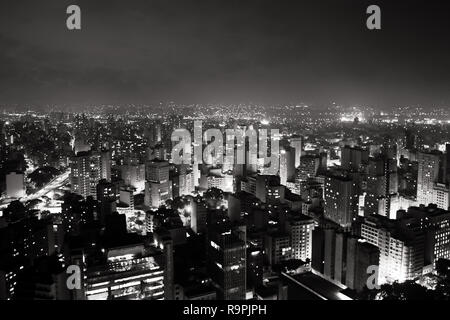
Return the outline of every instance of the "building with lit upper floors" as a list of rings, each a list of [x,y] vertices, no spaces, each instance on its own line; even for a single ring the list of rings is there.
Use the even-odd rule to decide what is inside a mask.
[[[87,151],[85,152],[79,152],[74,156],[70,160],[70,166],[71,170],[70,175],[71,192],[78,194],[86,198],[91,195],[96,200],[96,187],[98,182],[101,178],[101,159],[100,155],[96,154],[92,154]]]

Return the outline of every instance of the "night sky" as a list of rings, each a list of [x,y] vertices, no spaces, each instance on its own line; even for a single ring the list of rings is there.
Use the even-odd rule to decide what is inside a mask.
[[[313,105],[328,105],[332,102],[347,105],[361,104],[382,107],[401,105],[450,106],[450,1],[431,0],[427,1],[397,0],[384,1],[346,0],[313,1],[215,0],[71,0],[0,0],[0,105],[11,104],[61,105],[80,106],[95,104],[151,104],[159,101],[185,103],[255,103],[270,104],[305,103]],[[82,9],[82,31],[69,31],[66,27],[66,6],[77,3]],[[366,30],[366,7],[377,3],[382,9],[382,31]]]

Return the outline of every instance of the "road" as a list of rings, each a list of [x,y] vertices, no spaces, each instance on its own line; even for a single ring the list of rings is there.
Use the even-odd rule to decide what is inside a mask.
[[[51,191],[60,187],[64,185],[69,178],[70,173],[70,169],[68,169],[56,177],[47,184],[42,188],[36,192],[20,199],[21,202],[25,202],[37,199],[44,196]]]

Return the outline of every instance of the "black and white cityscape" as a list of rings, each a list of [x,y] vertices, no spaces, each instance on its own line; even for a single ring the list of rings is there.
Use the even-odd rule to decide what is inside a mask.
[[[297,1],[136,0],[130,1],[0,1],[0,300],[247,300],[449,300],[450,294],[450,4],[442,1],[335,1],[328,3]]]

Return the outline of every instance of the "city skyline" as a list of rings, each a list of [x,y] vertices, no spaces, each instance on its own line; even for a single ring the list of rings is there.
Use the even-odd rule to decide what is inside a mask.
[[[449,291],[447,283],[450,252],[449,123],[431,112],[375,114],[338,108],[333,112],[310,113],[305,106],[275,109],[268,115],[256,107],[234,111],[236,115],[218,113],[215,107],[183,113],[133,113],[111,114],[108,109],[89,113],[16,111],[0,113],[0,299],[107,300],[332,300],[445,299]],[[265,144],[263,140],[237,139],[236,145],[206,152],[209,145],[208,128],[215,137],[247,128],[261,129],[278,127],[280,149],[270,156],[270,166],[264,161],[252,161],[250,144],[258,149]],[[208,161],[179,163],[172,152],[176,142],[173,135],[181,128],[199,138],[205,129],[204,140],[194,140],[186,146],[199,147]],[[228,153],[230,148],[246,151],[224,161],[209,160]],[[201,128],[193,119],[204,119]]]
[[[285,1],[263,0],[62,0],[0,1],[0,301],[65,300],[74,304],[86,300],[146,300],[153,315],[153,305],[164,305],[164,315],[243,316],[265,316],[285,306],[273,300],[304,301],[449,300],[450,296],[450,20],[450,1],[399,0]]]

